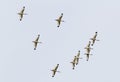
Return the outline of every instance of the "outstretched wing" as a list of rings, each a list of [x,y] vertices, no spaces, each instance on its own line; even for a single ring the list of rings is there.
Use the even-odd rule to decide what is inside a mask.
[[[56,72],[57,71],[53,71],[52,77],[54,77]]]
[[[38,42],[39,38],[39,36],[38,36],[35,41]]]
[[[34,45],[35,46],[34,50],[36,50],[37,44],[39,43],[35,42]]]
[[[59,64],[57,64],[56,68],[55,66],[55,71],[57,71]]]
[[[20,14],[20,21],[22,21],[23,15],[24,14]]]
[[[63,16],[63,13],[61,13],[61,17],[60,15],[59,20],[61,20]]]
[[[23,8],[21,11],[22,15],[24,13],[25,7],[24,5]]]
[[[58,25],[57,27],[59,27],[61,23],[61,21],[59,20],[57,21]]]

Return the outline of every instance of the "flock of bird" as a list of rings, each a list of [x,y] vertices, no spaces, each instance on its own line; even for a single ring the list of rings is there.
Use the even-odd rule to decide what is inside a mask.
[[[87,45],[84,49],[86,50],[86,54],[85,52],[84,56],[85,54],[87,59],[85,60],[88,61],[89,60],[89,56],[92,55],[90,51],[92,50],[90,49],[94,49],[90,46],[93,46],[95,43],[95,41],[99,41],[100,40],[96,39],[98,32],[95,32],[94,36],[91,38],[90,39],[89,43]],[[82,57],[80,57],[80,50],[79,50],[76,56],[75,55],[73,59],[70,63],[72,64],[72,69],[74,70],[76,65],[78,65],[79,61],[79,59],[82,59]],[[24,15],[28,15],[25,13],[24,14],[25,8],[25,7],[24,5],[22,9],[18,14],[20,17],[20,21],[22,21]],[[64,20],[62,20],[63,14],[62,12],[58,19],[55,19],[55,22],[56,20],[58,24],[57,27],[60,27],[61,22],[64,22]],[[34,50],[36,50],[37,46],[38,43],[42,43],[43,42],[39,42],[39,39],[40,35],[38,35],[36,39],[33,41],[32,41],[34,44]],[[56,73],[57,72],[61,72],[59,71],[58,70],[59,64],[57,64],[54,69],[50,70],[53,72],[52,77],[54,77]]]
[[[100,40],[96,39],[97,35],[97,32],[95,32],[95,35],[91,38],[90,39],[89,43],[87,45],[84,49],[86,49],[86,53],[83,55],[86,55],[86,59],[87,57],[86,61],[90,60],[89,59],[89,56],[93,54],[90,53],[91,49],[94,49],[90,47],[93,46],[95,42],[95,41],[99,41]],[[79,61],[79,59],[82,59],[82,57],[80,57],[80,50],[79,50],[76,56],[75,55],[73,59],[70,63],[72,64],[72,69],[74,70],[76,65],[78,65]],[[56,70],[58,69],[59,64],[57,64],[57,65],[54,69],[50,70],[54,72],[53,73],[52,77],[54,77],[56,73],[56,72],[60,72]]]

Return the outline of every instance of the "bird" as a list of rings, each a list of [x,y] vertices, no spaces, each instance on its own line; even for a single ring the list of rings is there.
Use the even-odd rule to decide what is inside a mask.
[[[90,47],[91,43],[91,41],[89,41],[88,45],[85,47],[86,51],[85,56],[86,54],[87,60],[88,62],[89,56],[89,55],[93,55],[91,54],[90,53],[91,49],[94,49]]]
[[[79,50],[77,55],[76,58],[76,65],[78,65],[79,61],[79,59],[83,59],[81,58],[80,57],[80,50]]]
[[[59,66],[59,64],[57,64],[57,65],[54,69],[50,70],[53,72],[52,77],[54,77],[56,73],[56,72],[60,72],[61,71],[57,71],[57,70]]]
[[[72,63],[73,68],[72,69],[74,70],[76,62],[76,56],[74,56],[74,58],[72,62],[69,63]]]
[[[86,53],[85,54],[87,58],[86,61],[90,60],[89,59],[89,55],[93,55],[88,52]]]
[[[91,43],[91,41],[89,41],[88,45],[83,49],[86,49],[87,53],[89,53],[91,49],[94,49],[90,47]]]
[[[61,16],[57,19],[54,20],[57,21],[58,24],[57,27],[60,27],[61,22],[65,22],[64,21],[63,19],[62,21],[63,13],[61,13]]]
[[[39,43],[43,43],[38,41],[40,36],[38,33],[38,36],[35,41],[31,41],[34,43],[34,50],[36,50],[38,42]]]
[[[24,13],[25,9],[25,6],[23,6],[23,8],[18,14],[20,17],[20,21],[22,21],[23,15],[27,15],[28,14]]]
[[[95,41],[99,41],[100,40],[96,39],[98,32],[95,32],[95,34],[92,39],[91,37],[90,40],[92,40],[92,44],[91,45],[93,46],[95,42]]]

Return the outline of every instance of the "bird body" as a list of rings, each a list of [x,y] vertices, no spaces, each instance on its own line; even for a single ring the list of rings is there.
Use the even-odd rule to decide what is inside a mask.
[[[59,66],[59,64],[57,64],[57,65],[54,69],[50,70],[53,72],[52,77],[54,77],[56,73],[56,72],[60,72],[58,71],[57,70]]]
[[[27,15],[28,14],[24,13],[25,9],[25,6],[23,6],[23,8],[18,14],[20,17],[20,21],[22,21],[23,15]]]
[[[79,61],[79,59],[83,59],[81,58],[80,57],[80,50],[79,50],[77,55],[76,58],[76,65],[78,65]]]
[[[92,48],[90,47],[91,43],[90,40],[88,44],[84,49],[86,49],[87,53],[90,53],[90,50],[94,48]]]
[[[38,42],[39,43],[43,43],[38,41],[40,36],[39,34],[35,41],[31,41],[34,43],[34,50],[36,50]]]
[[[92,44],[91,45],[93,46],[95,42],[96,41],[100,41],[96,39],[98,32],[95,32],[95,34],[92,39],[91,37],[90,40],[92,40]]]
[[[73,68],[72,69],[74,70],[76,62],[76,58],[78,57],[74,56],[74,58],[72,62],[69,63],[72,63]]]
[[[62,20],[63,14],[62,12],[61,15],[57,20],[56,18],[56,20],[58,24],[57,28],[58,27],[60,27],[61,22],[65,22]]]

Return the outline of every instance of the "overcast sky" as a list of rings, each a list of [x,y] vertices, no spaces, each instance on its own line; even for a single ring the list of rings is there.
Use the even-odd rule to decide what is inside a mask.
[[[119,37],[120,33],[120,0],[2,0],[0,3],[0,11],[1,9],[0,18],[0,39],[0,82],[120,82],[120,51],[119,53],[120,39]],[[97,38],[101,41],[97,41],[93,47],[93,50],[90,52],[94,55],[91,55],[89,61],[86,61],[86,56],[84,55],[85,51],[84,47],[87,45],[90,39],[94,35],[97,30],[98,34]],[[72,70],[72,66],[70,62],[71,62],[73,58],[78,52],[80,49],[82,59],[80,60],[78,65],[75,68],[75,70]],[[38,49],[34,50],[34,45],[31,41],[35,40],[38,34],[40,34],[40,40],[43,44],[38,44],[37,48]],[[22,21],[19,21],[19,15],[16,13],[20,12],[23,6],[25,6],[25,13],[29,14],[23,17]],[[66,21],[62,23],[59,29],[57,26],[57,22],[54,20],[59,17],[62,12],[63,14],[63,20]],[[52,71],[49,70],[53,69],[56,65],[56,64],[60,64],[58,70],[62,72],[56,73],[55,77],[52,77]]]

